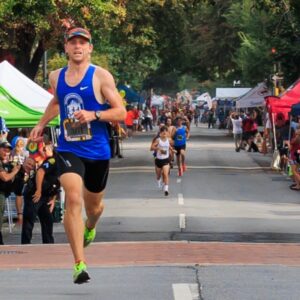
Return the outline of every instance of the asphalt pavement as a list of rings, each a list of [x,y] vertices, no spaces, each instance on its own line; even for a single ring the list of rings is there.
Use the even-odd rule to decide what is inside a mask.
[[[299,194],[288,189],[289,179],[283,174],[270,170],[271,155],[234,151],[232,138],[223,130],[201,128],[192,128],[192,136],[189,142],[187,156],[188,170],[181,179],[176,174],[176,167],[171,171],[170,196],[166,198],[155,186],[152,157],[149,148],[153,132],[140,133],[122,144],[124,159],[112,159],[111,172],[105,199],[106,209],[98,228],[96,243],[87,248],[86,253],[89,270],[92,280],[88,284],[77,286],[72,283],[72,258],[62,224],[57,222],[54,227],[56,245],[41,245],[40,229],[37,222],[34,230],[33,245],[20,246],[20,227],[15,226],[10,234],[6,225],[3,230],[5,246],[0,246],[1,299],[106,299],[110,300],[161,299],[189,300],[204,299],[214,300],[241,299],[300,299],[300,291],[298,280],[300,273],[300,217]]]

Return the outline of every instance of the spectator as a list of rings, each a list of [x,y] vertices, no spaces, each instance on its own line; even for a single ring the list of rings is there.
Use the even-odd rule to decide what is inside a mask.
[[[242,120],[240,116],[236,113],[234,112],[230,115],[231,123],[232,121],[234,139],[235,145],[235,151],[238,152],[240,151],[242,142]]]
[[[7,137],[9,130],[6,126],[6,124],[4,118],[0,117],[0,143],[6,141],[7,141]]]
[[[154,126],[157,122],[157,110],[155,106],[152,106],[151,108],[151,112],[153,119],[153,124]]]
[[[139,123],[139,111],[136,106],[133,109],[134,118],[133,121],[133,132],[134,132],[138,131]]]
[[[148,127],[152,132],[153,128],[152,124],[153,118],[151,112],[149,108],[146,108],[144,111],[144,126],[146,131],[148,131]]]
[[[24,203],[23,222],[21,238],[21,244],[31,244],[32,232],[37,215],[41,224],[42,238],[43,243],[47,244],[50,243],[54,243],[53,230],[53,219],[52,212],[54,208],[54,202],[60,186],[58,179],[57,161],[53,151],[53,146],[50,144],[46,144],[43,149],[45,153],[45,160],[38,168],[36,172],[34,170],[35,164],[31,158],[27,160],[25,168],[30,168],[34,171],[31,175],[24,191]]]
[[[298,129],[295,134],[295,137],[291,140],[290,147],[289,162],[292,172],[295,183],[289,187],[293,190],[300,190],[300,176],[299,172],[300,160],[300,130]]]
[[[12,188],[12,184],[13,180],[17,174],[20,170],[21,166],[20,164],[14,166],[10,164],[8,159],[11,151],[12,149],[11,144],[6,141],[0,143],[0,244],[3,244],[2,229],[3,217],[6,197],[10,194]]]
[[[166,124],[167,120],[166,111],[162,110],[164,111],[161,111],[161,113],[158,119],[158,123],[157,123],[158,125],[163,124],[167,125]],[[174,118],[173,118],[175,114],[173,111],[173,115],[172,119],[174,120]]]
[[[135,114],[133,111],[133,110],[130,106],[127,111],[127,113],[125,121],[126,129],[126,133],[128,137],[132,137],[133,133],[133,129]]]
[[[252,148],[254,152],[258,152],[259,151],[257,146],[254,142],[254,136],[257,132],[257,124],[254,124],[254,120],[250,113],[247,113],[245,118],[244,118],[242,123],[243,135],[243,140],[248,146],[248,152],[252,152]]]
[[[293,128],[290,128],[290,124],[289,120],[285,121],[285,119],[280,117],[280,119],[277,118],[275,128],[276,126],[276,135],[277,149],[279,150],[280,156],[280,165],[281,169],[285,169],[285,167],[288,161],[288,153],[289,149],[288,148],[290,137],[289,135],[294,136],[294,132],[295,132]]]
[[[212,126],[213,129],[214,126],[214,122],[215,124],[214,119],[214,113],[213,109],[210,109],[208,113],[208,126],[209,130]]]
[[[22,192],[24,185],[24,180],[25,174],[23,170],[23,168],[17,175],[14,181],[13,186],[13,191],[16,196],[16,207],[18,218],[18,224],[22,224],[23,216],[22,212],[23,202]],[[11,153],[11,160],[14,164],[18,164],[23,165],[23,164],[25,160],[29,155],[28,151],[25,150],[25,146],[23,138],[19,137],[15,142],[15,146]]]

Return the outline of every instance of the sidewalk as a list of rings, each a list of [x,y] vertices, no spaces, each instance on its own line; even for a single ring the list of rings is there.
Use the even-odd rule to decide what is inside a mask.
[[[89,266],[94,267],[129,266],[155,266],[178,265],[273,265],[300,266],[300,244],[280,243],[257,244],[245,243],[227,243],[211,242],[207,243],[182,241],[180,242],[133,242],[95,243],[86,249],[86,255]],[[51,245],[10,245],[0,246],[0,269],[54,269],[69,268],[73,263],[71,251],[68,244],[53,244]]]

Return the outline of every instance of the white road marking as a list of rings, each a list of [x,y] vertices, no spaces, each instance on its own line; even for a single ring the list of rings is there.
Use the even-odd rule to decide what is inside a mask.
[[[211,169],[230,170],[271,170],[271,167],[259,167],[255,166],[247,167],[227,166],[190,166],[189,164],[189,170],[192,169]],[[110,170],[113,171],[127,171],[125,172],[132,171],[136,172],[141,171],[154,171],[154,168],[149,166],[126,166],[122,167],[110,167]]]
[[[180,205],[184,205],[184,201],[183,194],[179,193],[178,196],[178,204]]]
[[[190,285],[185,283],[180,283],[176,284],[172,284],[174,300],[195,300],[199,299],[199,295],[193,295],[190,288]],[[195,298],[196,297],[198,298]]]
[[[177,183],[181,183],[181,178],[177,178]]]
[[[179,213],[179,225],[180,229],[185,229],[186,227],[186,218],[185,214],[181,213],[180,215]]]
[[[195,300],[200,300],[199,290],[198,288],[198,284],[191,284],[189,285],[192,295],[192,299]],[[200,285],[200,290],[202,290],[201,286]]]

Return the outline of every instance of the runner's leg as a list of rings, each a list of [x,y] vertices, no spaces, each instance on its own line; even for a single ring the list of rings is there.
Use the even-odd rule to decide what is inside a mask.
[[[182,149],[180,151],[181,160],[181,164],[183,172],[187,171],[186,170],[185,157],[185,151],[186,150]]]
[[[104,194],[104,190],[98,193],[95,193],[91,192],[84,188],[84,202],[87,218],[86,223],[87,229],[91,229],[95,228],[98,221],[100,217],[103,212],[104,208],[103,198]]]
[[[82,206],[83,202],[82,195],[82,188],[83,184],[82,179],[78,174],[74,173],[65,173],[60,176],[60,181],[63,188],[65,192],[66,210],[64,216],[64,225],[65,229],[72,251],[74,257],[75,263],[81,261],[85,261],[84,253],[83,248],[83,240],[84,224],[82,216]]]
[[[162,169],[163,180],[164,184],[164,192],[165,196],[168,196],[169,192],[169,177],[170,165],[168,164],[166,165],[164,165]]]
[[[182,150],[178,150],[179,152],[178,151],[176,155],[178,170],[178,175],[181,176],[182,176],[182,169],[181,156],[180,151]]]
[[[158,185],[158,188],[161,188],[162,186],[162,177],[161,179],[162,175],[161,177],[162,173],[162,169],[157,167],[158,166],[155,166],[156,176],[157,181]]]

